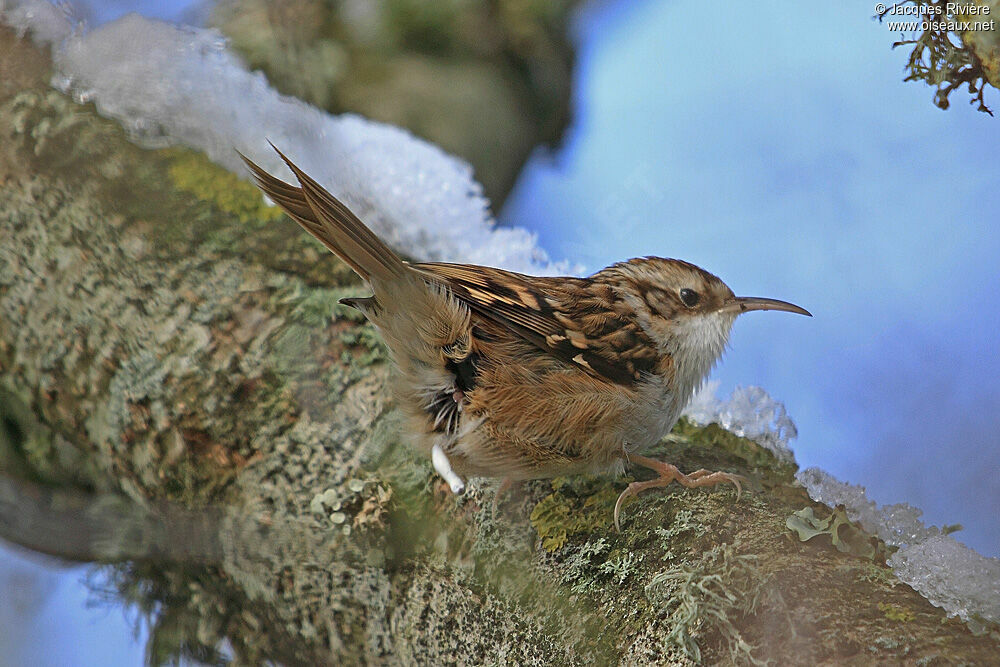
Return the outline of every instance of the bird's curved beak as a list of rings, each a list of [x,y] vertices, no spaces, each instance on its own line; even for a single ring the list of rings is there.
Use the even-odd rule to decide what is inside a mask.
[[[759,297],[736,297],[727,301],[720,310],[723,312],[734,312],[738,314],[756,310],[766,310],[783,311],[795,313],[811,317],[811,313],[803,308],[794,304],[788,302],[775,299]]]

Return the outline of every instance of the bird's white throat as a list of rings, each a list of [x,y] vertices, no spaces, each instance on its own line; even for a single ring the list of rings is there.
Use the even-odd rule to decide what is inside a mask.
[[[716,312],[680,319],[674,322],[667,350],[674,358],[677,393],[682,405],[688,401],[695,390],[700,386],[724,351],[734,322],[736,318],[736,313]]]

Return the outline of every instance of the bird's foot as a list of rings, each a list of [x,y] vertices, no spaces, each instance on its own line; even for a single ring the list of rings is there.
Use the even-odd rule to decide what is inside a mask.
[[[708,487],[724,483],[731,483],[737,488],[737,502],[741,496],[743,477],[732,473],[702,469],[686,475],[680,471],[677,467],[662,461],[638,455],[630,455],[629,460],[659,473],[659,478],[642,482],[633,482],[622,492],[617,501],[614,510],[614,521],[616,529],[620,533],[620,524],[619,517],[621,506],[626,498],[637,495],[646,489],[664,487],[675,481],[688,488]]]

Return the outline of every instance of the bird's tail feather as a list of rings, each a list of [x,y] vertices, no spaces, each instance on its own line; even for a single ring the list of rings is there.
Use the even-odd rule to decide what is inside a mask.
[[[273,176],[240,152],[240,156],[249,168],[258,186],[295,221],[344,261],[365,280],[371,282],[372,278],[387,282],[398,278],[408,271],[407,265],[352,212],[341,202],[300,169],[272,144],[272,146],[298,179],[301,187],[295,187]]]

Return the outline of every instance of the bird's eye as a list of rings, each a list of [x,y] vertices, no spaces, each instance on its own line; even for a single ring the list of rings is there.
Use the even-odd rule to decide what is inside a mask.
[[[688,288],[680,289],[679,295],[682,302],[687,308],[694,308],[700,301],[700,295],[695,291]]]

